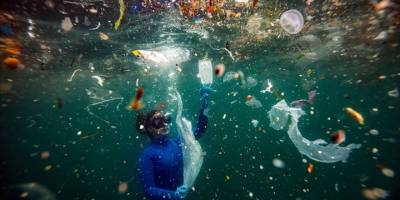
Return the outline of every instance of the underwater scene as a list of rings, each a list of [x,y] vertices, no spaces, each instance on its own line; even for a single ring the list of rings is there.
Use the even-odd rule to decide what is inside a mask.
[[[0,199],[25,199],[34,200],[79,199],[96,200],[109,199],[194,200],[293,199],[297,200],[318,199],[400,199],[400,97],[400,2],[392,0],[83,0],[0,0]]]

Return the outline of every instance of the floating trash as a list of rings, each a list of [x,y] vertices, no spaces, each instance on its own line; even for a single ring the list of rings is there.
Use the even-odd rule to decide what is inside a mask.
[[[387,177],[393,178],[395,176],[395,172],[391,169],[384,167],[382,167],[381,170],[382,174]]]
[[[371,129],[369,132],[370,134],[376,136],[374,135],[379,135],[379,131],[375,129]]]
[[[255,78],[248,76],[246,79],[246,85],[244,86],[251,88],[251,87],[255,87],[257,84],[257,80]]]
[[[380,188],[374,188],[370,189],[362,189],[362,191],[361,192],[364,197],[370,200],[384,199],[385,198],[389,196],[389,193],[387,191]]]
[[[344,142],[346,138],[346,135],[344,130],[339,130],[335,132],[330,135],[330,139],[332,143],[336,144],[340,144]]]
[[[255,129],[258,125],[259,121],[254,119],[252,120],[251,121],[251,122],[254,128],[255,126]]]
[[[207,59],[202,59],[204,60],[199,60],[198,65],[199,73],[201,82],[203,85],[206,84],[212,84],[213,80],[213,73],[211,60]]]
[[[215,68],[214,72],[217,77],[220,77],[224,75],[225,71],[225,65],[223,64],[218,64]]]
[[[388,95],[392,97],[397,98],[399,97],[399,93],[398,88],[395,88],[395,89],[388,91]]]
[[[109,40],[109,36],[105,33],[101,32],[99,32],[99,36],[101,40],[106,41],[104,40]]]
[[[124,0],[118,0],[119,6],[120,6],[119,11],[120,12],[119,15],[118,19],[115,21],[114,26],[114,30],[118,30],[119,27],[123,18],[125,12],[125,8],[126,9]]]
[[[98,85],[103,86],[104,80],[105,79],[100,76],[96,75],[90,77],[96,80]]]
[[[361,144],[350,144],[344,147],[334,144],[329,144],[322,139],[318,139],[314,141],[310,141],[302,136],[302,135],[298,128],[298,121],[301,116],[305,114],[301,108],[294,108],[288,106],[285,100],[281,100],[281,101],[274,105],[268,113],[268,116],[270,120],[270,126],[276,130],[281,130],[285,128],[290,115],[291,121],[287,132],[289,137],[296,147],[300,153],[316,161],[321,162],[328,163],[332,163],[340,161],[345,162],[353,149],[357,149],[361,147]]]
[[[253,96],[249,95],[246,98],[246,100],[245,104],[250,107],[254,108],[258,108],[262,107],[262,103]]]
[[[132,100],[130,104],[129,109],[136,110],[143,108],[144,105],[142,104],[141,99],[143,95],[144,91],[144,88],[143,87],[139,87],[136,91],[136,95],[134,99]]]
[[[223,78],[223,82],[232,81],[230,80],[236,79],[240,76],[235,72],[230,71],[226,73],[225,74]]]
[[[307,168],[307,172],[310,174],[313,172],[314,166],[312,163],[308,163]]]
[[[118,186],[118,192],[121,194],[126,193],[128,189],[128,183],[126,182],[120,182]]]
[[[70,17],[66,17],[62,20],[61,24],[61,28],[65,31],[63,32],[69,32],[73,27],[73,25],[71,21]]]
[[[266,93],[267,92],[272,93],[272,89],[273,87],[272,83],[268,78],[267,83],[267,85],[265,89],[260,91],[262,93]]]
[[[50,157],[50,153],[47,151],[43,151],[45,152],[41,152],[40,157],[43,159],[48,159]]]
[[[25,183],[2,187],[0,196],[5,199],[19,199],[50,200],[55,200],[57,199],[55,194],[46,187],[40,184],[35,182],[30,182],[32,183]]]
[[[299,33],[302,29],[304,24],[304,20],[302,15],[299,11],[295,9],[290,9],[292,10],[285,11],[281,16],[279,21],[281,26],[287,33],[291,34],[295,34]]]
[[[281,160],[277,158],[274,158],[272,161],[273,166],[277,168],[284,168],[285,167],[285,163]]]
[[[362,115],[360,113],[349,107],[346,107],[345,109],[346,113],[354,119],[358,124],[363,125],[364,125],[364,119]]]

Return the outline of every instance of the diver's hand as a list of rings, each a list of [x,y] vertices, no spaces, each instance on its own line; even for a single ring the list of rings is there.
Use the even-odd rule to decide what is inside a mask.
[[[177,200],[178,198],[179,200],[184,199],[187,195],[189,191],[188,187],[185,185],[181,185],[183,186],[178,187],[175,192],[175,196]]]
[[[202,109],[206,109],[208,106],[209,98],[209,94],[213,91],[210,86],[205,86],[203,85],[200,90],[200,108]]]

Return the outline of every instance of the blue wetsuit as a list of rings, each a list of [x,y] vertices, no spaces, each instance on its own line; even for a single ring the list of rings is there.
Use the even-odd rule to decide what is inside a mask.
[[[161,199],[175,200],[175,190],[183,184],[183,160],[181,147],[179,138],[170,139],[169,136],[161,139],[151,139],[151,144],[144,150],[139,158],[139,171],[141,182],[145,192],[146,197],[151,200],[163,200]],[[200,138],[206,129],[208,118],[204,112],[208,106],[208,102],[209,90],[202,88],[200,91],[200,102],[201,106],[197,126],[193,131],[196,139]]]

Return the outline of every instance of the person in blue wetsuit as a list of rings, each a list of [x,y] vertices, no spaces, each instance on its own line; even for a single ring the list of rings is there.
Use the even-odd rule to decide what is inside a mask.
[[[137,115],[136,127],[140,133],[145,134],[150,138],[151,142],[149,146],[143,151],[139,158],[139,165],[138,169],[141,181],[146,197],[151,200],[176,200],[183,199],[187,196],[189,189],[187,186],[183,185],[183,160],[179,137],[170,139],[169,134],[170,115],[159,110],[152,110],[146,114],[140,113]],[[200,90],[200,110],[197,125],[193,131],[196,139],[200,138],[206,130],[208,119],[206,115],[208,108],[209,95],[212,90],[208,87],[203,86]]]

